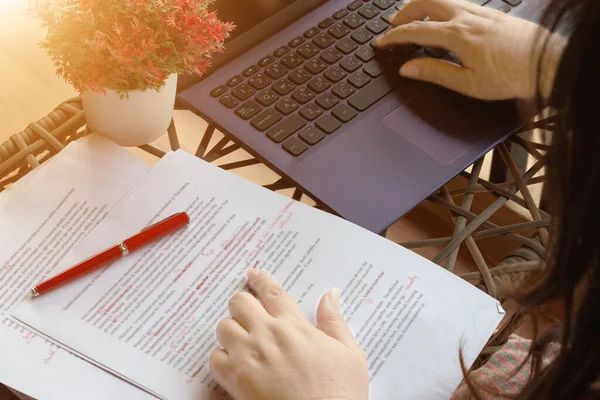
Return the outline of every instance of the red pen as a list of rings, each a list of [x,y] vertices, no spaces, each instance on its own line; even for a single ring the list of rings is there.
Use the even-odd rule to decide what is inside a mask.
[[[182,212],[167,218],[145,229],[137,234],[114,246],[78,264],[35,286],[31,291],[32,297],[38,297],[69,282],[85,275],[99,268],[128,255],[133,252],[186,226],[190,220],[187,213]]]

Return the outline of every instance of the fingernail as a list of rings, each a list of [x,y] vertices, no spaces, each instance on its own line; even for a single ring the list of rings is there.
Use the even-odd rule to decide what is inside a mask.
[[[419,68],[414,65],[409,64],[402,66],[400,70],[400,75],[401,75],[408,78],[417,78],[419,74]]]
[[[375,39],[374,41],[375,45],[379,46],[383,38],[383,36],[380,36],[376,38]]]
[[[332,288],[329,292],[329,298],[331,302],[331,303],[335,308],[339,308],[340,306],[340,302],[341,294],[340,290],[336,288]]]
[[[247,274],[248,278],[251,279],[257,277],[260,273],[259,269],[253,268],[249,270]]]

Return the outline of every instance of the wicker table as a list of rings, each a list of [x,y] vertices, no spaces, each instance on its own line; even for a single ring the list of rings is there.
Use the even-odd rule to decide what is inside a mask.
[[[465,254],[473,260],[476,270],[458,274],[502,302],[501,285],[514,285],[526,275],[543,268],[542,259],[549,244],[548,228],[552,218],[535,202],[528,185],[544,183],[546,179],[543,172],[548,145],[534,141],[533,137],[545,139],[553,130],[553,118],[547,118],[526,125],[520,132],[494,149],[498,169],[498,160],[504,167],[504,181],[493,183],[480,177],[484,158],[475,162],[469,172],[464,171],[453,181],[439,190],[423,203],[433,212],[451,217],[454,225],[451,234],[415,241],[402,241],[401,245],[424,253],[441,266],[454,272],[459,254]],[[61,151],[67,144],[88,134],[81,99],[74,98],[60,105],[44,118],[31,124],[23,131],[12,136],[10,140],[0,146],[0,192]],[[215,127],[209,125],[203,134],[195,154],[206,161],[216,163],[225,170],[235,171],[257,165],[261,162],[248,155],[248,159],[222,163],[226,156],[240,149],[239,145],[224,137],[215,141]],[[490,341],[476,365],[480,365],[489,355],[505,342],[508,336],[523,319],[519,313],[508,318]],[[287,190],[295,200],[306,199],[306,195],[284,176],[262,186],[274,191]],[[520,214],[527,217],[501,226],[495,216],[510,204],[511,209],[521,208]],[[522,172],[511,154],[510,147],[517,148],[534,159],[533,166]],[[494,246],[508,249],[501,259],[490,261],[481,248]],[[168,129],[169,147],[174,150],[181,148],[177,131],[173,122]],[[146,145],[139,148],[158,159],[166,153],[154,146]],[[313,202],[317,208],[329,211],[326,206]]]

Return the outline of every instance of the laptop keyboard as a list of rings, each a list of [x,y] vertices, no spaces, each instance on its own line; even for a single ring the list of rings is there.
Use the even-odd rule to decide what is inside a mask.
[[[253,127],[293,156],[300,156],[311,147],[323,142],[327,135],[332,134],[400,86],[402,79],[398,73],[399,67],[409,59],[426,55],[439,58],[443,57],[448,53],[441,49],[423,49],[416,46],[399,47],[393,50],[375,50],[372,40],[390,28],[390,19],[398,10],[402,0],[355,0],[340,10],[280,48],[211,91],[211,96],[217,98],[223,106],[233,111],[237,117],[247,121]],[[497,8],[507,13],[511,8],[507,3]],[[518,5],[522,0],[504,0],[512,6]],[[488,0],[472,0],[477,4],[484,5]]]

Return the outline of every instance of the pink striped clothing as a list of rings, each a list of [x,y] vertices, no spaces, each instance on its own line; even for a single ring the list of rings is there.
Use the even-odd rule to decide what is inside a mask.
[[[485,388],[496,395],[488,393],[482,389],[480,394],[482,398],[487,400],[504,399],[503,394],[512,395],[518,394],[522,391],[528,380],[531,372],[531,368],[530,361],[515,373],[517,369],[527,357],[531,345],[531,341],[520,337],[516,335],[512,335],[502,349],[498,351],[480,368],[475,371],[471,374],[471,379],[478,387]],[[543,358],[543,366],[547,366],[558,354],[559,350],[559,344],[551,344]],[[471,398],[470,392],[467,386],[463,382],[454,394],[451,400],[465,400]]]

